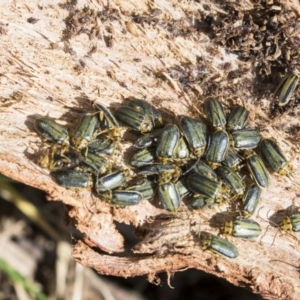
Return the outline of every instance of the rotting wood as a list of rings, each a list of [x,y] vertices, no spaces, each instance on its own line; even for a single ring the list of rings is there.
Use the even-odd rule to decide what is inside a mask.
[[[270,260],[278,259],[298,265],[299,246],[294,237],[279,233],[273,242],[277,229],[269,225],[267,218],[271,213],[298,203],[299,193],[298,185],[300,160],[299,147],[299,110],[297,106],[272,120],[268,114],[272,97],[262,93],[263,86],[255,80],[255,70],[251,61],[243,62],[211,41],[211,34],[207,28],[192,26],[192,20],[226,15],[226,7],[209,2],[179,2],[170,0],[151,7],[145,1],[122,1],[110,2],[107,6],[92,4],[85,8],[85,2],[40,4],[33,2],[3,7],[1,11],[0,84],[0,130],[1,134],[0,153],[0,171],[7,176],[47,192],[51,200],[61,201],[71,207],[69,214],[75,225],[85,236],[84,242],[79,240],[74,246],[73,255],[78,262],[96,269],[99,273],[127,277],[147,274],[150,281],[155,281],[155,274],[161,272],[172,273],[185,268],[198,268],[224,278],[237,285],[246,287],[269,299],[299,299],[300,293],[299,276],[297,269]],[[296,169],[292,180],[273,174],[270,188],[262,193],[259,216],[254,217],[262,226],[265,235],[254,242],[229,238],[239,248],[240,256],[233,260],[215,256],[200,249],[195,238],[200,231],[218,232],[217,226],[211,227],[208,221],[211,217],[215,226],[225,217],[226,206],[202,212],[204,218],[196,212],[190,212],[183,203],[179,212],[170,218],[166,212],[146,200],[136,206],[126,208],[112,207],[99,201],[88,191],[70,191],[56,185],[45,172],[36,165],[37,152],[43,144],[33,129],[33,120],[37,115],[54,117],[74,129],[80,114],[91,109],[91,102],[97,100],[114,110],[125,97],[134,96],[146,99],[162,111],[168,120],[173,121],[175,116],[185,114],[195,117],[201,115],[203,101],[207,95],[219,97],[226,107],[236,103],[245,105],[250,111],[250,126],[259,128],[266,137],[275,137]],[[115,227],[114,221],[130,224],[136,227],[140,242],[134,247],[132,256],[122,257],[113,255],[124,250],[124,239]],[[33,16],[38,21],[34,24],[25,20]],[[132,30],[127,28],[133,21],[137,24]],[[123,140],[124,151],[129,144]],[[267,88],[273,92],[275,85]],[[268,53],[271,60],[274,53]],[[266,65],[265,72],[271,69]]]

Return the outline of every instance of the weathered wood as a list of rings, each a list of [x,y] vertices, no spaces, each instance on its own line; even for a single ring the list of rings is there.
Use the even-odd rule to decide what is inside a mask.
[[[239,61],[236,56],[228,53],[212,42],[207,34],[191,28],[192,15],[206,16],[205,4],[210,6],[210,15],[226,13],[215,4],[168,0],[152,6],[146,1],[116,1],[103,4],[80,1],[75,5],[56,2],[49,4],[31,1],[6,4],[1,8],[0,63],[0,172],[12,178],[45,191],[49,194],[49,199],[60,201],[70,206],[69,214],[76,226],[86,238],[74,245],[73,256],[81,264],[92,267],[100,273],[126,277],[148,274],[150,280],[155,281],[155,274],[159,272],[173,273],[184,268],[197,268],[224,278],[237,285],[247,287],[267,298],[274,299],[300,299],[299,273],[291,267],[271,260],[280,259],[297,265],[299,250],[297,239],[289,235],[280,233],[267,222],[268,215],[297,203],[299,196],[300,161],[299,134],[288,129],[299,127],[299,108],[293,111],[297,117],[285,113],[278,118],[270,119],[268,113],[271,97],[259,99],[254,89],[256,83],[252,72],[252,64]],[[233,260],[215,256],[201,250],[192,232],[208,231],[217,234],[219,229],[209,226],[219,223],[226,215],[227,205],[204,211],[204,217],[197,212],[190,212],[183,202],[177,214],[171,216],[161,209],[146,201],[129,208],[111,207],[95,198],[89,191],[71,191],[57,186],[45,172],[36,165],[37,152],[44,144],[34,131],[33,120],[37,115],[54,117],[71,128],[75,127],[78,119],[82,113],[91,109],[91,103],[96,100],[113,109],[119,105],[125,97],[134,96],[146,99],[160,109],[171,122],[176,115],[186,114],[195,117],[199,116],[209,85],[213,97],[217,96],[228,107],[234,103],[244,104],[250,111],[250,125],[259,128],[266,137],[274,137],[295,167],[294,177],[290,179],[273,174],[269,189],[263,191],[259,215],[254,217],[263,227],[264,236],[254,242],[229,238],[239,248],[240,256]],[[114,220],[137,226],[141,241],[134,248],[131,256],[116,257],[112,253],[121,253],[124,248],[124,239],[114,226]],[[232,80],[228,79],[223,67],[225,62],[229,62],[232,72],[241,68],[250,71]],[[133,15],[145,16],[146,21],[140,24],[131,20]],[[109,254],[94,251],[91,246],[97,247]],[[126,150],[129,145],[124,139],[122,151]],[[37,22],[27,21],[30,17],[35,18]],[[116,164],[122,166],[123,162],[119,160]],[[184,79],[184,71],[189,75]],[[162,12],[156,16],[159,8]]]

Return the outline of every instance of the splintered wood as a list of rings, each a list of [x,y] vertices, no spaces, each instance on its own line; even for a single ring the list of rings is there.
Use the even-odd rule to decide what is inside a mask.
[[[285,73],[299,66],[299,25],[299,4],[268,4],[264,1],[254,4],[250,1],[241,6],[231,1],[220,3],[170,0],[159,2],[135,1],[87,2],[82,0],[69,2],[23,1],[3,3],[0,13],[0,33],[1,37],[0,58],[0,130],[1,134],[0,153],[0,172],[16,180],[46,191],[50,200],[61,201],[67,205],[69,215],[74,225],[83,235],[83,240],[76,241],[73,247],[73,258],[83,265],[92,267],[100,273],[126,277],[145,275],[156,284],[156,274],[163,272],[170,274],[188,268],[194,268],[214,274],[242,287],[246,287],[268,299],[300,299],[299,269],[275,260],[282,260],[298,267],[299,251],[299,233],[282,233],[269,219],[277,212],[298,204],[300,175],[299,120],[298,89],[288,106],[281,110],[270,111],[276,86]],[[272,173],[270,187],[262,192],[258,213],[252,218],[262,226],[262,236],[250,241],[226,236],[238,249],[239,257],[231,259],[202,250],[199,243],[199,233],[203,231],[218,235],[220,224],[228,219],[234,208],[227,204],[200,211],[191,211],[183,200],[177,213],[168,213],[155,201],[144,200],[132,207],[114,207],[100,200],[90,190],[68,190],[54,183],[46,170],[42,170],[36,163],[41,149],[46,143],[36,134],[33,124],[36,117],[45,116],[53,118],[74,131],[81,115],[92,110],[91,106],[95,99],[113,111],[122,104],[123,99],[134,96],[146,100],[160,110],[170,124],[180,116],[203,117],[203,103],[206,97],[217,97],[227,110],[235,104],[244,105],[250,112],[249,127],[258,129],[264,137],[275,139],[294,167],[293,177],[289,178]],[[117,228],[115,222],[133,225],[139,241],[132,249],[126,249],[124,238]],[[114,162],[114,166],[126,168],[126,159],[131,152],[132,134],[127,132],[122,139],[122,156]]]

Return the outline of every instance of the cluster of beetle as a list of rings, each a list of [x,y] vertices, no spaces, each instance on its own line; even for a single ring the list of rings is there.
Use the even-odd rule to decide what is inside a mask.
[[[164,123],[161,113],[146,101],[135,98],[128,100],[128,105],[117,108],[114,115],[104,106],[98,103],[94,105],[95,112],[84,114],[72,136],[68,130],[51,119],[46,117],[35,119],[35,130],[53,144],[41,154],[38,160],[39,165],[50,170],[52,178],[60,185],[69,188],[89,188],[93,186],[95,191],[100,198],[114,205],[128,206],[137,204],[143,199],[152,199],[157,194],[160,202],[165,209],[172,212],[176,212],[182,199],[186,197],[186,202],[191,209],[200,209],[223,203],[224,201],[235,200],[243,216],[224,223],[221,227],[221,233],[243,238],[256,238],[261,232],[261,226],[255,221],[248,218],[256,211],[262,189],[267,188],[269,184],[269,174],[262,159],[254,150],[258,148],[261,155],[274,172],[289,176],[292,170],[291,164],[287,161],[279,147],[273,140],[263,139],[257,130],[245,127],[249,113],[244,106],[234,106],[227,116],[220,102],[212,97],[204,101],[204,111],[207,117],[206,121],[197,120],[187,116],[181,118],[178,125]],[[128,187],[129,170],[112,170],[109,156],[120,154],[121,133],[118,121],[130,128],[143,134],[135,141],[134,146],[139,149],[130,159],[129,165],[134,168],[137,178]],[[237,248],[228,240],[203,231],[200,236],[201,247],[234,259],[238,254]],[[284,230],[300,231],[300,214],[295,214],[289,217],[285,217],[280,225]],[[245,179],[249,182],[249,173],[253,181],[246,187]]]

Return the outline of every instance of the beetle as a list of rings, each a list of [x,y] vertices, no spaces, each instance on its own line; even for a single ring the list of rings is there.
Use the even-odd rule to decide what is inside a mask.
[[[212,134],[207,150],[205,156],[206,161],[214,168],[220,164],[225,158],[227,154],[229,143],[229,139],[228,135],[225,131],[221,130],[218,130]]]
[[[103,127],[106,128],[111,129],[115,129],[119,128],[119,124],[116,119],[113,115],[105,106],[98,102],[95,102],[94,105],[94,109],[96,110],[96,114],[100,115],[99,116],[100,122],[101,122]]]
[[[50,147],[52,148],[47,148],[45,152],[40,155],[37,161],[38,165],[42,167],[51,171],[60,170],[65,170],[74,168],[79,165],[82,159],[80,154],[77,152],[73,150],[55,147]]]
[[[103,156],[97,155],[92,153],[88,153],[86,157],[81,161],[81,165],[82,169],[96,175],[102,175],[106,173],[111,171],[111,166],[110,161]]]
[[[165,209],[172,212],[178,211],[177,210],[180,204],[180,197],[179,193],[176,188],[175,184],[172,182],[166,182],[168,183],[160,184],[158,186],[158,194],[159,200],[164,208]]]
[[[204,250],[208,250],[215,254],[220,254],[226,257],[231,258],[236,258],[238,255],[238,251],[235,245],[234,245],[226,239],[224,239],[220,237],[207,232],[201,232],[200,237],[200,244],[202,249]]]
[[[153,163],[155,164],[150,164],[143,167],[138,173],[140,175],[147,176],[154,175],[158,175],[158,181],[157,179],[158,184],[161,184],[177,180],[181,173],[181,169],[177,166],[174,164],[165,164]]]
[[[139,192],[142,196],[143,199],[150,199],[154,197],[156,189],[157,189],[157,185],[153,180],[144,178],[134,182],[133,185],[132,185],[125,190],[127,190]]]
[[[119,187],[125,183],[129,176],[129,171],[127,170],[119,170],[121,171],[116,171],[107,175],[97,178],[95,186],[96,190],[96,191],[99,195],[102,192],[109,191],[107,190],[112,190]]]
[[[137,131],[140,131],[141,133],[145,133],[149,132],[153,130],[153,125],[151,120],[148,115],[142,112],[138,111],[131,107],[127,106],[121,106],[116,109],[115,114],[116,118],[127,126]]]
[[[68,188],[91,188],[93,183],[91,176],[92,175],[87,172],[76,170],[61,170],[57,171],[54,171],[49,174],[58,185]]]
[[[208,134],[206,125],[204,123],[189,117],[186,116],[182,117],[180,121],[180,125],[182,132],[185,137],[192,152],[196,157],[201,157],[205,151],[207,143],[207,134]]]
[[[226,155],[222,164],[231,168],[236,171],[240,170],[243,166],[242,164],[243,160],[241,156],[239,155],[238,154],[235,149],[229,148],[231,149],[228,149],[227,155]]]
[[[282,230],[287,231],[292,231],[296,232],[300,231],[300,213],[294,213],[288,216],[285,216],[279,225]]]
[[[229,136],[230,138],[230,142],[233,147],[237,149],[252,149],[257,147],[261,139],[261,135],[257,130],[253,129],[241,129],[237,130],[232,130]]]
[[[261,190],[258,185],[253,183],[248,188],[242,199],[242,214],[246,217],[253,215],[258,205],[261,194]]]
[[[164,163],[170,160],[172,160],[173,156],[173,154],[178,143],[180,136],[180,132],[177,126],[173,124],[169,124],[167,125],[166,125],[159,138],[157,143],[156,154],[157,158],[162,162]]]
[[[287,105],[298,84],[299,80],[299,74],[295,73],[290,73],[283,77],[283,78],[277,87],[275,91],[275,99],[278,99],[278,104],[279,106],[283,106]]]
[[[195,193],[198,194],[204,195],[210,198],[215,199],[216,203],[220,204],[224,201],[223,200],[227,198],[229,192],[228,188],[224,187],[221,183],[214,181],[203,175],[196,173],[191,173],[187,178],[187,185],[190,190]]]
[[[201,160],[190,160],[187,165],[188,171],[194,173],[198,173],[203,175],[215,181],[218,181],[218,177],[215,171],[203,161]]]
[[[134,167],[139,168],[143,167],[154,162],[155,160],[155,154],[156,148],[154,147],[148,147],[150,148],[141,149],[132,155],[129,161],[129,164]]]
[[[178,165],[183,165],[185,161],[189,158],[190,154],[190,151],[184,137],[180,137],[176,146],[173,153],[172,160],[173,161]]]
[[[161,113],[153,106],[147,102],[141,99],[134,98],[130,98],[128,104],[128,105],[136,110],[141,112],[148,116],[151,121],[152,121],[153,127],[161,127],[163,124],[163,119]]]
[[[37,118],[34,122],[34,126],[36,131],[43,137],[47,140],[54,143],[59,144],[69,145],[69,133],[67,129],[61,125],[57,123],[52,119],[47,117],[40,117],[42,118]]]
[[[143,135],[136,140],[134,144],[135,147],[140,148],[146,148],[155,145],[160,135],[164,129],[162,128],[158,128],[160,129],[155,129],[152,131],[148,133]]]
[[[221,233],[225,234],[229,234],[235,237],[243,238],[245,239],[249,239],[258,237],[261,233],[261,227],[257,222],[253,220],[247,219],[238,218],[238,219],[228,221],[224,223],[221,227]]]
[[[112,190],[114,191],[109,190],[101,194],[101,198],[105,201],[110,201],[108,202],[112,205],[125,206],[129,206],[136,205],[143,199],[142,194],[136,191],[120,190]]]
[[[246,160],[246,164],[253,178],[259,187],[263,189],[268,187],[270,179],[269,178],[269,174],[262,160],[257,154],[250,150],[249,150],[244,153],[244,156]]]
[[[117,154],[119,151],[118,145],[115,140],[111,139],[103,134],[98,136],[95,139],[89,143],[88,144],[88,152],[90,153],[101,154],[110,155]]]
[[[291,163],[287,161],[280,148],[277,144],[277,143],[270,139],[263,139],[260,143],[259,147],[263,157],[267,162],[273,171],[276,172],[281,175],[285,175],[289,176],[291,173],[293,169],[293,167]]]
[[[100,123],[103,128],[100,133],[102,133],[100,134],[107,133],[106,134],[110,140],[114,141],[115,146],[118,150],[119,144],[119,142],[121,138],[121,132],[120,127],[118,122],[111,112],[105,106],[100,103],[97,102],[93,104],[96,111],[96,113],[95,114],[99,116]]]
[[[227,187],[234,193],[238,196],[240,196],[244,194],[246,188],[245,183],[241,177],[234,170],[227,166],[219,166],[216,170],[217,174]]]
[[[203,195],[195,194],[194,196],[188,199],[188,202],[191,207],[191,208],[196,209],[202,209],[208,207],[210,207],[216,204],[218,204],[214,198],[211,198]]]
[[[143,175],[147,176],[152,175],[157,175],[161,173],[168,172],[173,173],[175,172],[176,174],[178,169],[179,171],[179,169],[176,165],[172,164],[164,164],[158,163],[154,163],[144,166],[143,169],[142,167],[138,173],[139,175]]]
[[[97,116],[95,114],[91,113],[87,113],[82,117],[74,134],[71,140],[75,149],[81,150],[83,149],[87,149],[89,143],[92,139],[96,130],[99,126],[99,120]],[[86,153],[87,155],[87,150]]]
[[[190,194],[190,192],[187,186],[187,177],[181,177],[175,184],[177,190],[181,198],[185,197],[186,195]]]
[[[226,127],[228,131],[241,129],[244,128],[245,125],[248,119],[249,113],[249,111],[243,106],[238,105],[233,107],[227,117],[227,123]]]
[[[213,127],[219,130],[221,130],[225,128],[227,122],[225,113],[223,108],[221,102],[214,98],[209,97],[211,98],[207,98],[204,102],[204,109],[209,121]]]

